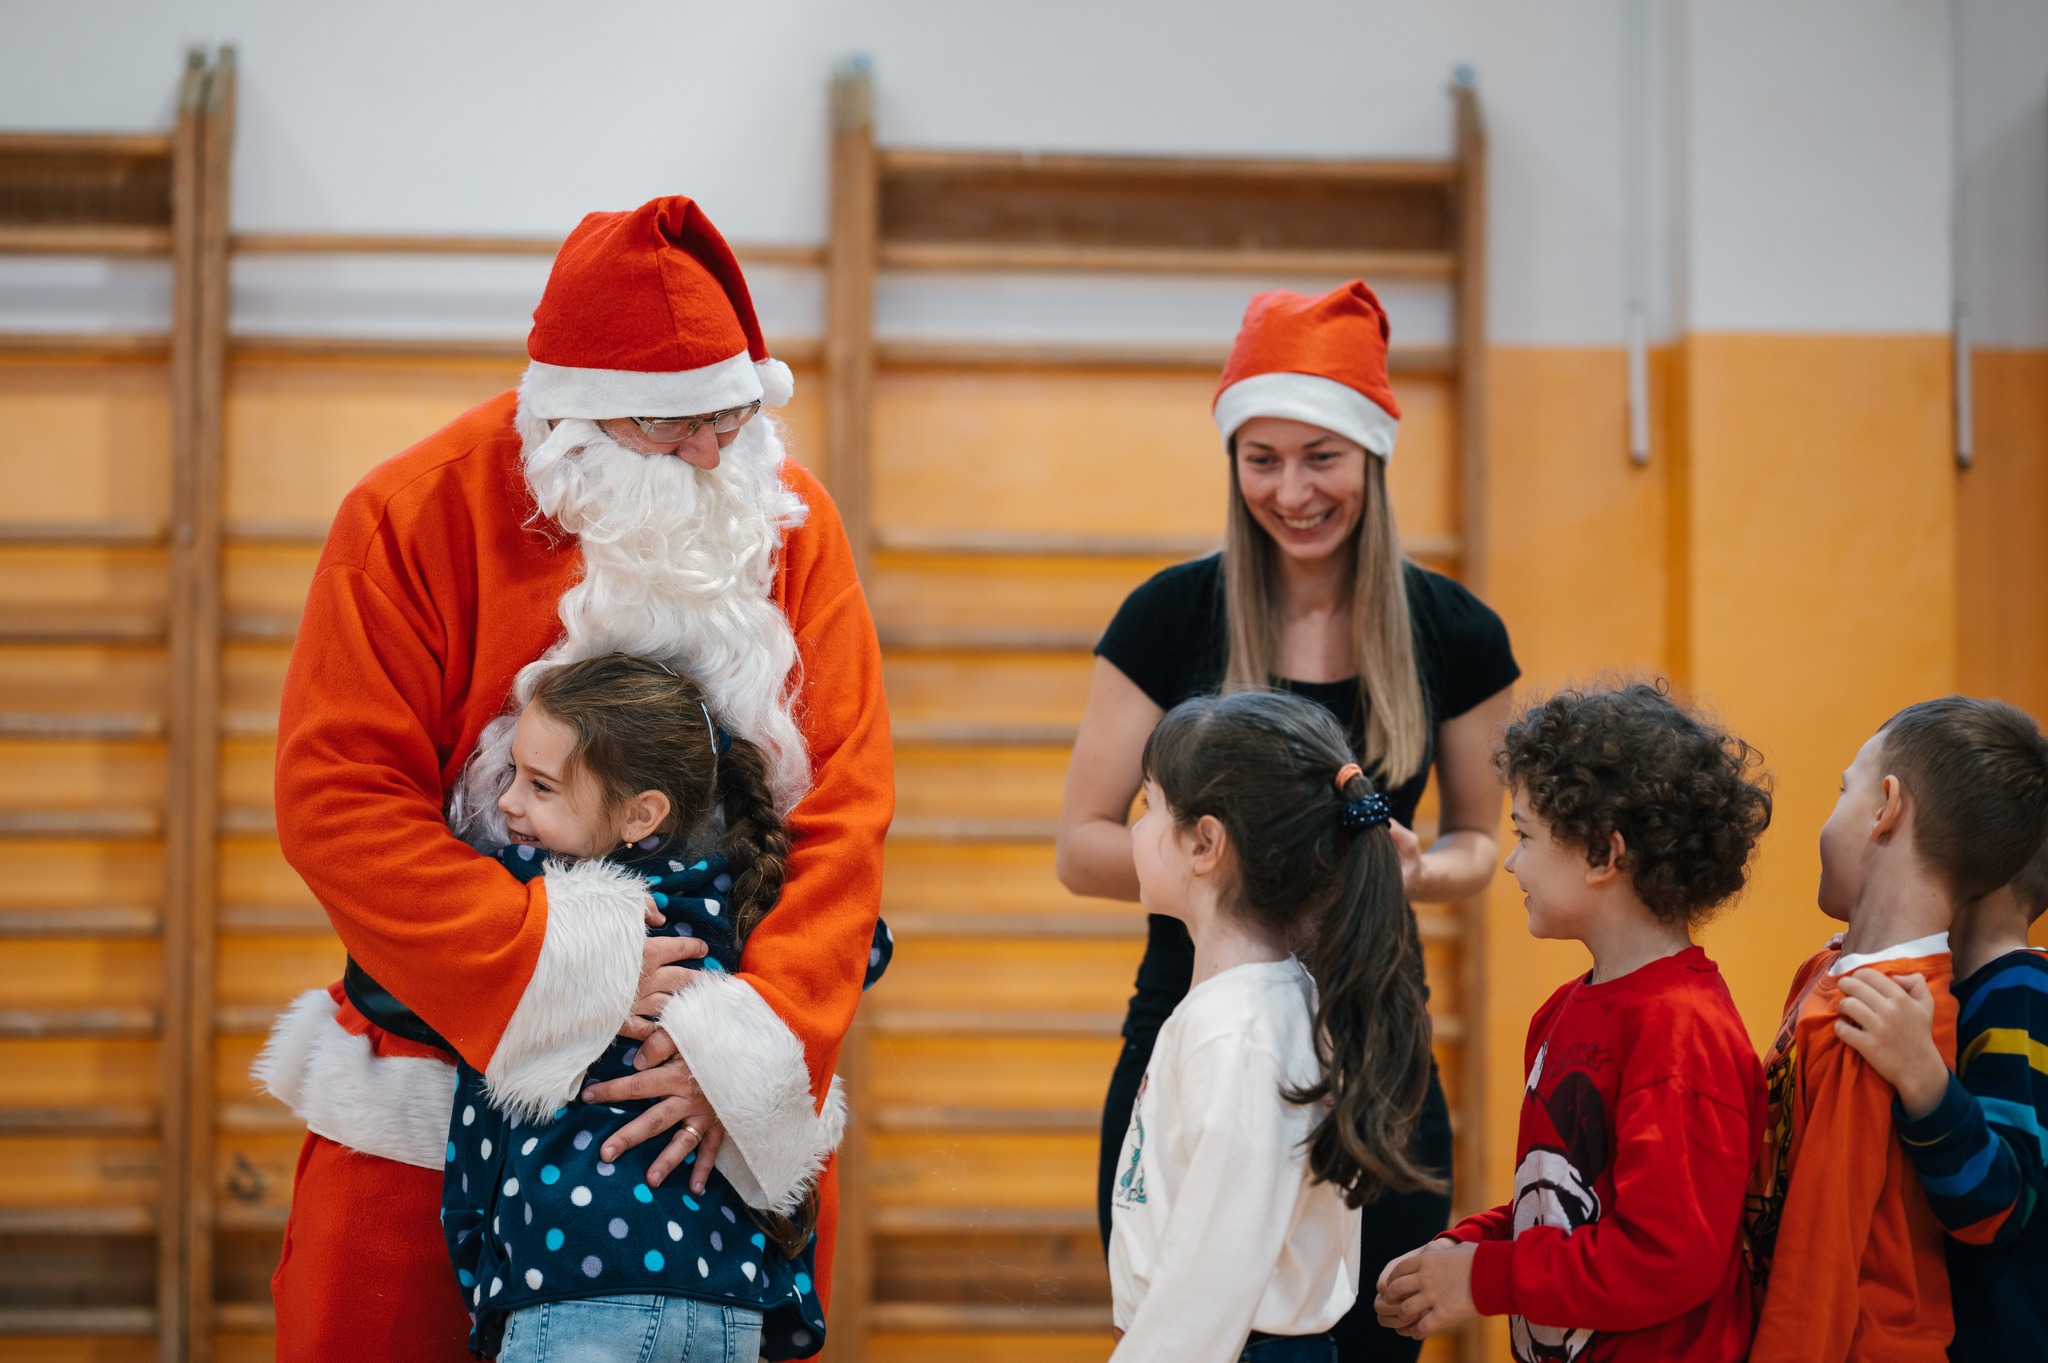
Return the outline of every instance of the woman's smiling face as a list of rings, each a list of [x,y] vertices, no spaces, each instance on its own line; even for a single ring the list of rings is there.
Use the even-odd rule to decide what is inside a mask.
[[[1235,477],[1250,514],[1289,558],[1304,562],[1322,561],[1349,544],[1363,513],[1368,481],[1367,460],[1373,457],[1362,445],[1317,426],[1286,418],[1258,417],[1244,421],[1235,434]]]

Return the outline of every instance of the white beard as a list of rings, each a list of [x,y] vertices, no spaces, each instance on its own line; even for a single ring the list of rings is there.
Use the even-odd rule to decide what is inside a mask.
[[[788,619],[771,599],[777,551],[785,531],[804,522],[808,507],[780,481],[785,449],[772,417],[757,415],[722,451],[718,469],[705,472],[678,458],[639,455],[610,440],[591,420],[560,420],[552,432],[521,403],[517,418],[526,475],[538,512],[578,540],[584,561],[584,576],[558,603],[563,635],[542,657],[519,671],[506,712],[486,727],[451,799],[450,825],[471,842],[502,844],[506,838],[496,801],[509,782],[511,730],[543,674],[565,663],[615,651],[655,658],[700,683],[722,727],[761,746],[768,757],[776,808],[785,818],[809,787],[811,766],[794,710],[799,680],[797,647]]]

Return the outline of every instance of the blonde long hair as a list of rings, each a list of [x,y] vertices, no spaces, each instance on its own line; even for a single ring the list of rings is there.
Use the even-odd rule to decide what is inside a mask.
[[[1430,736],[1404,579],[1404,560],[1385,483],[1385,461],[1367,451],[1366,503],[1350,545],[1354,565],[1349,596],[1365,736],[1363,759],[1389,789],[1401,785],[1423,769]],[[1229,498],[1224,578],[1228,649],[1224,689],[1230,692],[1270,688],[1277,658],[1280,584],[1275,543],[1251,515],[1238,481],[1234,435],[1230,441]]]

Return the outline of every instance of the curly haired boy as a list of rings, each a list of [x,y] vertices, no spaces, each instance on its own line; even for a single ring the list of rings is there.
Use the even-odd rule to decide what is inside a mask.
[[[1381,1322],[1415,1338],[1476,1314],[1508,1314],[1517,1360],[1743,1360],[1748,1351],[1753,1313],[1740,1236],[1746,1182],[1761,1146],[1764,1105],[1762,1071],[1726,985],[1690,931],[1743,889],[1753,848],[1771,818],[1771,797],[1754,749],[1673,701],[1662,683],[1560,693],[1526,710],[1509,728],[1496,763],[1511,789],[1515,842],[1505,864],[1523,889],[1532,936],[1578,940],[1592,952],[1592,970],[1557,990],[1530,1023],[1513,1201],[1464,1219],[1438,1240],[1386,1266],[1376,1305]]]

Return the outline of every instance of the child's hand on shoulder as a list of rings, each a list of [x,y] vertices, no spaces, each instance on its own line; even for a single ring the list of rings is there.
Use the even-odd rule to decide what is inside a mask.
[[[1374,1307],[1380,1324],[1406,1337],[1420,1339],[1478,1315],[1471,1293],[1471,1273],[1477,1245],[1437,1239],[1389,1263],[1379,1277]]]
[[[1921,974],[1907,974],[1894,978],[1873,969],[1849,972],[1839,983],[1843,997],[1834,1029],[1837,1037],[1859,1054],[1882,1077],[1893,1086],[1908,1117],[1922,1118],[1937,1108],[1948,1085],[1950,1071],[1933,1040],[1934,999]]]

